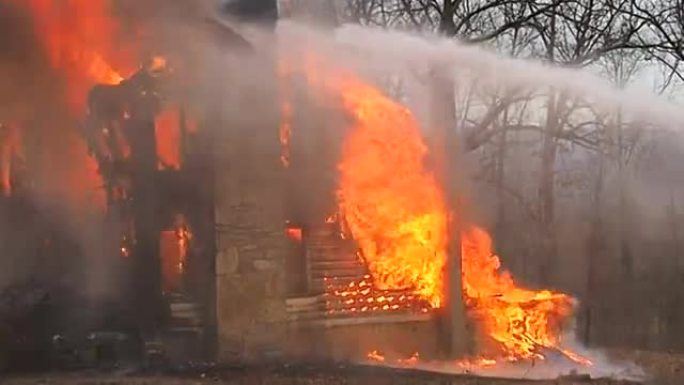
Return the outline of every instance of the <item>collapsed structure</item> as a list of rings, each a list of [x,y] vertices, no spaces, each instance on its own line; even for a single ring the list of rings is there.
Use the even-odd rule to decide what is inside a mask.
[[[168,76],[184,76],[174,71],[164,55],[150,55],[138,69],[122,76],[105,62],[101,53],[89,51],[81,68],[89,71],[87,92],[73,92],[85,101],[82,134],[102,181],[109,234],[127,277],[122,282],[122,298],[135,318],[128,325],[146,344],[148,353],[161,346],[168,358],[183,360],[213,356],[222,362],[292,358],[350,360],[393,357],[398,359],[437,358],[465,355],[464,346],[477,334],[478,354],[497,360],[543,359],[548,350],[559,352],[572,361],[587,363],[583,358],[561,348],[559,336],[563,323],[572,312],[572,299],[564,294],[520,289],[507,273],[502,273],[486,231],[476,228],[456,228],[450,218],[452,193],[427,160],[440,150],[427,146],[413,113],[368,83],[323,61],[283,62],[269,74],[281,92],[267,97],[243,89],[236,110],[249,111],[251,100],[262,100],[262,113],[241,115],[240,128],[222,129],[221,116],[208,109],[200,116],[164,92]],[[12,197],[20,169],[13,168],[17,145],[11,134],[13,125],[4,124],[2,187]],[[250,44],[221,22],[205,21],[201,26],[230,49],[245,49]],[[274,22],[275,2],[266,1],[262,10],[237,2],[227,8],[243,16]],[[298,110],[315,101],[335,117],[326,127],[315,126]],[[50,6],[29,1],[39,26],[51,31]],[[64,40],[47,39],[46,46],[63,52],[75,37],[67,34]],[[294,89],[315,89],[318,97],[296,95]],[[473,322],[467,336],[464,301]]]

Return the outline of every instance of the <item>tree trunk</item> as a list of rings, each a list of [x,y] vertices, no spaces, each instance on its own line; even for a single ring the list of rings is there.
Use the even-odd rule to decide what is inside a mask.
[[[639,345],[644,346],[649,344],[637,335],[628,332],[630,328],[636,327],[643,330],[642,336],[647,339],[648,335],[650,318],[638,316],[639,299],[644,297],[638,294],[639,289],[634,287],[634,280],[633,257],[629,241],[630,225],[630,207],[628,207],[628,201],[626,180],[625,159],[622,115],[620,110],[616,111],[615,133],[616,153],[619,202],[618,217],[618,253],[620,264],[619,275],[622,282],[630,282],[623,292],[625,297],[620,301],[624,304],[618,312],[619,316],[623,319],[632,321],[625,324],[621,334],[628,336],[624,342],[631,346]],[[640,320],[647,318],[646,322],[640,324]]]
[[[604,226],[602,214],[602,196],[605,183],[605,156],[603,151],[599,151],[597,155],[598,157],[598,170],[595,178],[592,196],[592,228],[588,239],[585,263],[586,275],[586,286],[584,300],[584,317],[582,340],[586,346],[590,346],[593,342],[593,323],[595,316],[597,299],[594,298],[597,290],[601,290],[597,286],[597,268],[605,255],[606,249]]]
[[[558,96],[553,93],[549,98],[545,128],[543,134],[541,160],[541,169],[539,185],[539,205],[541,241],[540,281],[544,284],[548,284],[552,281],[553,267],[555,262],[557,250],[557,243],[555,229],[555,166],[557,154],[557,142],[555,137],[560,128],[560,123],[558,117]]]
[[[668,289],[669,293],[666,296],[664,310],[664,324],[665,330],[660,332],[659,345],[659,349],[664,350],[670,349],[677,343],[680,338],[679,333],[673,332],[678,330],[681,324],[680,320],[681,306],[678,305],[682,302],[676,301],[679,291],[680,272],[679,261],[680,252],[679,227],[679,217],[678,206],[674,196],[675,192],[673,188],[670,188],[670,201],[668,209],[669,222],[671,237],[671,245],[668,253],[672,258],[670,263],[669,270]]]
[[[559,106],[562,98],[557,95],[557,91],[552,89],[547,106],[546,121],[543,133],[542,143],[539,188],[539,219],[541,243],[539,250],[541,253],[539,279],[542,284],[550,284],[557,251],[557,246],[555,230],[555,166],[557,151],[556,135],[561,129],[561,123],[559,117]],[[555,43],[556,33],[555,29],[556,21],[554,14],[550,22],[550,36],[547,55],[550,62],[555,62]]]
[[[624,143],[622,128],[623,123],[621,111],[618,111],[616,121],[618,176],[619,206],[619,234],[620,256],[624,278],[628,280],[633,279],[633,258],[628,241],[629,223],[629,214],[627,205],[625,164]]]
[[[454,18],[455,6],[454,0],[444,0],[441,12],[440,20],[439,29],[440,34],[447,36],[454,36],[456,32],[456,27],[454,22]]]
[[[496,239],[500,240],[505,239],[504,233],[506,218],[505,187],[505,160],[508,144],[508,133],[506,127],[508,120],[508,109],[503,112],[501,132],[498,139],[497,146],[495,169],[495,187],[497,204],[496,217]]]

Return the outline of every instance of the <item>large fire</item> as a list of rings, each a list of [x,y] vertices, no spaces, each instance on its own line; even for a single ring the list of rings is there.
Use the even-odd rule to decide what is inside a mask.
[[[128,54],[117,47],[116,37],[118,33],[117,21],[112,17],[111,3],[107,0],[93,0],[89,1],[75,0],[27,0],[26,4],[30,7],[37,33],[44,45],[51,64],[64,74],[70,106],[80,114],[85,105],[87,91],[96,83],[117,84],[123,80],[122,69],[130,75],[135,68]],[[117,63],[120,70],[116,71],[111,63]]]
[[[330,294],[357,307],[358,311],[410,309],[420,311],[444,306],[444,271],[447,260],[448,222],[449,214],[443,191],[426,161],[429,152],[416,119],[407,108],[387,97],[379,90],[355,77],[338,73],[323,82],[328,90],[339,97],[344,109],[353,120],[342,150],[338,196],[340,219],[348,235],[356,241],[369,272],[364,278]],[[513,360],[543,358],[547,350],[557,351],[578,362],[589,363],[582,358],[559,347],[562,323],[572,314],[574,301],[570,296],[545,290],[537,291],[519,287],[508,272],[501,271],[500,261],[492,251],[491,239],[484,229],[473,227],[462,234],[463,288],[469,314],[497,347],[496,359]],[[26,0],[22,3],[31,13],[36,33],[53,68],[61,73],[71,114],[76,119],[84,114],[87,91],[97,83],[115,85],[136,70],[128,52],[117,48],[117,26],[108,0]],[[83,191],[83,180],[94,187],[103,185],[93,158],[88,155],[85,143],[76,137],[66,151],[73,161],[66,168],[71,174],[64,183]],[[180,168],[178,113],[173,110],[167,115],[161,115],[158,132],[166,140],[158,140],[160,157],[165,166],[174,169]],[[292,110],[287,77],[292,68],[281,68],[284,82],[280,139],[283,145],[282,163],[289,166]],[[0,183],[5,190],[9,189],[8,170],[2,170]],[[3,165],[8,162],[10,148],[2,148]],[[181,252],[174,266],[180,269],[185,256]],[[309,76],[320,82],[320,73],[317,69]],[[294,232],[292,237],[300,238],[302,233]],[[417,361],[417,355],[406,362]]]
[[[360,310],[378,307],[380,297],[386,300],[388,292],[404,292],[411,296],[410,303],[423,303],[432,308],[441,308],[444,303],[444,276],[447,257],[449,214],[443,191],[434,174],[427,165],[428,150],[417,120],[407,108],[387,97],[381,91],[353,76],[327,73],[324,82],[319,79],[323,66],[317,66],[309,80],[318,86],[325,85],[328,91],[340,98],[343,108],[353,120],[344,143],[339,168],[338,206],[343,227],[356,242],[371,275],[340,290],[329,289],[329,294],[358,305]],[[471,362],[492,363],[491,359],[512,361],[528,359],[543,359],[548,352],[561,353],[573,361],[589,365],[589,361],[560,347],[563,323],[572,315],[575,300],[567,295],[544,290],[535,291],[518,286],[508,272],[501,270],[500,260],[492,251],[492,240],[484,229],[472,226],[462,233],[462,265],[464,297],[469,315],[496,348],[496,352],[488,352]],[[380,309],[410,309],[405,300]],[[377,359],[377,351],[371,355]]]
[[[64,123],[72,128],[58,134],[63,143],[58,144],[60,160],[53,159],[52,163],[69,163],[63,168],[66,175],[59,178],[59,190],[81,206],[84,201],[91,203],[89,208],[103,209],[106,204],[104,185],[96,159],[90,155],[86,142],[78,134],[79,123],[87,113],[89,91],[96,85],[118,85],[130,78],[141,68],[139,54],[142,50],[140,44],[133,39],[124,39],[123,26],[116,16],[115,0],[13,0],[31,16],[32,25],[45,57],[58,76],[68,117],[71,123]],[[172,106],[161,113],[156,123],[157,150],[160,168],[176,170],[180,168],[181,117],[179,109]],[[114,135],[123,152],[123,158],[128,158],[128,140],[118,131],[103,127],[104,136]],[[163,56],[155,56],[149,65],[149,72],[163,71],[167,65]],[[189,131],[193,122],[187,121],[184,128]],[[129,118],[124,112],[120,119]],[[83,198],[83,192],[87,192],[89,196]]]
[[[339,165],[340,175],[338,195],[339,207],[346,226],[362,251],[376,287],[385,290],[410,289],[435,308],[441,307],[444,299],[442,274],[446,260],[447,219],[443,196],[434,176],[425,167],[427,148],[421,138],[418,124],[408,109],[386,97],[374,87],[350,77],[340,82],[339,90],[344,107],[356,120],[344,143],[342,159]]]
[[[121,73],[133,69],[129,55],[119,47],[115,38],[117,34],[117,24],[111,13],[109,0],[82,1],[78,0],[15,0],[17,5],[24,8],[30,15],[33,29],[43,52],[55,72],[59,77],[64,94],[64,102],[67,108],[66,115],[70,122],[64,121],[56,125],[72,126],[58,135],[60,142],[52,144],[53,148],[43,151],[42,157],[47,165],[57,163],[65,165],[59,171],[65,175],[54,176],[59,183],[53,183],[56,193],[61,194],[68,198],[73,207],[87,210],[104,208],[105,202],[104,184],[98,172],[98,165],[94,158],[89,156],[87,145],[78,135],[78,122],[85,113],[88,90],[97,83],[118,84],[123,78]],[[61,127],[57,126],[49,129],[50,133]],[[112,63],[116,63],[117,71]]]

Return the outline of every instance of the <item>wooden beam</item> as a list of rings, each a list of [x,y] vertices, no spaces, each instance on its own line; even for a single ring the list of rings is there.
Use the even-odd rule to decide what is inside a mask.
[[[428,313],[421,314],[409,313],[400,313],[396,314],[383,314],[361,315],[355,315],[346,317],[330,318],[314,318],[306,319],[306,317],[290,318],[291,325],[297,327],[318,326],[328,328],[340,326],[375,324],[397,323],[420,322],[427,322],[434,319],[434,314]]]
[[[437,175],[444,189],[447,206],[454,214],[448,224],[448,234],[449,238],[445,281],[446,299],[443,315],[441,338],[445,341],[445,352],[449,359],[457,359],[469,354],[470,338],[467,331],[465,308],[463,296],[461,244],[462,218],[463,213],[461,208],[458,181],[458,146],[456,113],[455,108],[454,80],[450,73],[450,69],[439,66],[434,66],[432,74],[432,123],[437,133],[432,139],[432,149],[437,165]]]

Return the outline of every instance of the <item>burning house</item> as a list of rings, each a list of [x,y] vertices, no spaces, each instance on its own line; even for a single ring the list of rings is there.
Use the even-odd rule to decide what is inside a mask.
[[[112,54],[114,31],[104,0],[85,3],[67,2],[67,17],[55,2],[26,1],[24,11],[30,13],[52,66],[65,80],[64,103],[80,124],[83,164],[95,165],[98,188],[108,241],[101,245],[116,256],[121,296],[133,318],[129,325],[152,352],[160,346],[171,359],[215,357],[221,362],[280,359],[391,360],[410,365],[419,359],[460,358],[470,353],[483,363],[543,359],[551,352],[583,365],[590,362],[561,346],[561,328],[573,310],[573,299],[565,294],[523,289],[501,268],[486,230],[464,225],[456,230],[451,193],[434,164],[447,163],[436,155],[445,152],[424,138],[418,121],[410,110],[359,77],[312,54],[297,58],[282,58],[271,66],[271,83],[279,90],[265,98],[258,90],[242,89],[233,111],[249,111],[254,100],[260,100],[264,114],[240,113],[239,128],[223,129],[221,116],[207,107],[200,113],[167,87],[186,70],[176,68],[170,54],[146,54],[143,61]],[[0,186],[7,199],[16,199],[21,173],[21,122],[0,124]],[[222,21],[199,21],[204,33],[227,50],[249,51],[250,44]],[[260,10],[254,1],[229,4],[225,9],[246,19],[274,22],[275,2],[266,0]],[[78,18],[79,10],[100,21],[101,38],[83,39],[93,34],[87,21]],[[310,120],[312,106],[328,117],[324,126]]]

